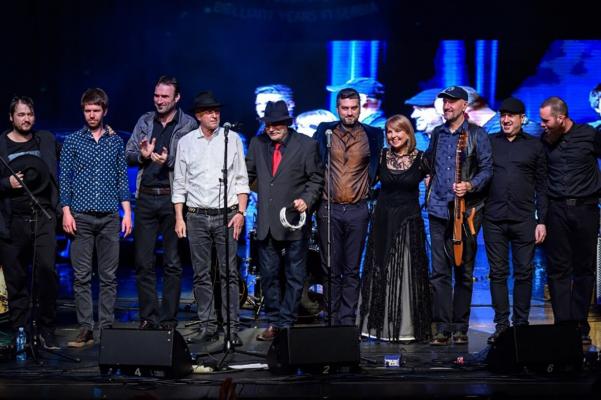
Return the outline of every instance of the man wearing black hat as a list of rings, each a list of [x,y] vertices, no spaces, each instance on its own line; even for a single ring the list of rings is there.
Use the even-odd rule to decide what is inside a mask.
[[[591,345],[590,326],[588,322],[588,311],[594,287],[595,277],[596,247],[599,228],[599,197],[601,193],[601,175],[597,161],[601,154],[601,134],[588,124],[577,124],[569,117],[567,104],[559,97],[550,97],[543,102],[540,108],[541,126],[544,130],[543,141],[547,155],[549,209],[546,217],[547,233],[545,247],[547,258],[547,273],[555,323],[576,322],[582,331],[582,344]]]
[[[205,91],[198,94],[194,100],[193,111],[196,118],[199,122],[199,127],[185,135],[178,141],[174,170],[172,201],[175,205],[175,231],[179,238],[188,237],[194,275],[193,288],[200,323],[198,333],[188,340],[192,343],[207,343],[218,339],[211,273],[211,252],[213,244],[216,249],[221,284],[222,314],[225,319],[228,314],[226,308],[228,293],[230,307],[229,311],[231,339],[231,343],[236,346],[243,345],[237,333],[239,326],[239,288],[237,262],[237,241],[243,229],[249,190],[243,150],[241,139],[236,132],[229,130],[227,154],[228,194],[227,204],[223,204],[223,194],[222,171],[224,162],[225,128],[220,127],[221,104],[216,100],[211,92]],[[226,276],[224,213],[227,213],[228,225],[229,283]],[[187,207],[187,213],[184,219],[184,203]]]
[[[332,293],[325,292],[326,298],[331,298],[332,306],[332,313],[329,317],[334,325],[354,325],[356,321],[356,312],[359,300],[360,280],[359,270],[369,221],[368,199],[376,177],[384,136],[382,130],[359,122],[361,110],[359,93],[353,88],[341,89],[337,96],[337,109],[340,121],[319,124],[314,137],[319,145],[320,157],[326,164],[331,162],[331,182],[326,182],[317,216],[321,252],[322,268],[326,277],[330,266],[332,279],[331,283]],[[328,238],[328,184],[331,189],[330,225],[331,229],[331,266],[327,264]],[[327,148],[329,140],[332,148]],[[326,281],[325,288],[329,286]]]
[[[483,231],[490,270],[489,274],[492,303],[495,314],[495,332],[487,341],[492,344],[501,333],[509,327],[509,305],[507,279],[509,275],[509,244],[511,248],[514,280],[512,321],[514,326],[527,325],[532,291],[533,260],[535,245],[542,243],[546,236],[545,219],[547,212],[547,166],[545,152],[541,141],[524,132],[522,127],[525,117],[525,106],[518,98],[508,98],[503,101],[499,110],[502,131],[491,136],[491,143],[493,158],[493,176],[491,180],[484,212]]]
[[[430,227],[432,267],[431,280],[433,295],[433,334],[432,345],[448,345],[452,336],[455,344],[467,344],[473,282],[473,270],[477,236],[481,223],[485,189],[492,175],[492,157],[489,137],[482,128],[465,120],[465,113],[468,103],[468,93],[460,86],[452,86],[445,89],[437,96],[443,99],[443,112],[446,122],[433,130],[430,143],[425,155],[431,167],[431,178],[428,193],[427,207]],[[449,206],[452,205],[456,196],[465,199],[466,210],[463,228],[465,232],[463,256],[459,267],[454,267],[452,243],[449,233],[453,220]],[[461,181],[455,184],[455,160],[460,134],[466,132],[466,145],[462,152]],[[453,272],[455,277],[453,286]]]
[[[267,318],[269,325],[256,339],[264,341],[272,340],[280,329],[292,326],[295,321],[305,276],[307,251],[310,232],[308,224],[296,229],[294,214],[305,213],[305,219],[310,219],[309,214],[318,200],[323,186],[323,168],[320,161],[317,142],[291,128],[292,118],[284,101],[268,102],[262,120],[265,125],[265,133],[252,139],[246,159],[249,181],[258,187],[258,207],[257,238],[259,242],[259,261]],[[284,257],[285,279],[285,287],[282,299],[280,295],[279,270],[281,257]]]
[[[0,256],[7,286],[11,325],[15,331],[23,326],[30,335],[28,324],[29,316],[29,298],[27,280],[27,265],[33,252],[36,254],[35,276],[31,278],[36,282],[37,311],[38,331],[41,345],[48,349],[58,349],[54,334],[56,310],[56,300],[58,292],[58,278],[55,268],[55,258],[56,244],[55,234],[58,205],[58,187],[56,182],[58,147],[52,134],[47,131],[35,131],[33,127],[35,120],[33,101],[29,97],[19,96],[11,99],[9,116],[13,129],[0,135],[0,155],[18,175],[36,197],[42,207],[53,217],[49,221],[32,202],[18,180],[2,164],[0,177]]]
[[[140,320],[140,328],[147,329],[159,326],[168,327],[176,327],[180,295],[182,267],[178,249],[178,238],[175,232],[175,217],[174,208],[171,202],[171,186],[173,178],[173,168],[178,141],[184,135],[198,127],[194,118],[184,113],[178,106],[180,95],[178,81],[173,77],[161,76],[154,88],[154,105],[156,110],[145,113],[139,119],[126,146],[126,157],[129,165],[139,167],[137,178],[137,197],[134,227],[136,279],[139,300]],[[162,304],[160,308],[156,289],[155,260],[154,250],[158,232],[163,238],[164,259]]]

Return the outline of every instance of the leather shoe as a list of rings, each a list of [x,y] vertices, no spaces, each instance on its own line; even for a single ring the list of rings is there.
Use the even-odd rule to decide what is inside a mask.
[[[243,343],[241,339],[237,333],[233,332],[232,334],[231,332],[231,340],[230,342],[232,346],[237,347],[243,346]]]
[[[142,330],[149,330],[156,329],[156,325],[152,322],[148,320],[142,320],[139,325],[139,329]]]
[[[278,333],[279,329],[273,326],[270,326],[264,330],[261,334],[257,335],[256,339],[259,341],[269,341],[273,340]]]
[[[431,339],[430,344],[430,345],[435,346],[448,346],[450,343],[450,338],[449,336],[439,332]]]
[[[453,333],[453,343],[456,344],[460,345],[464,345],[468,344],[469,338],[468,340],[468,335],[465,333],[460,331],[456,331],[458,332]]]
[[[203,330],[197,334],[191,337],[188,337],[187,340],[188,343],[197,343],[195,344],[202,343],[208,343],[217,341],[219,338],[218,332],[214,332],[210,333]]]

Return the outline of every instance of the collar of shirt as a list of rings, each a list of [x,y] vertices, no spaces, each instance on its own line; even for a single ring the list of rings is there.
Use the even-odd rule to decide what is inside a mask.
[[[287,147],[288,142],[289,143],[292,132],[289,128],[286,136],[282,142],[280,142],[280,143],[283,148]],[[270,140],[270,146],[271,148],[275,148],[275,146],[276,142]]]
[[[212,139],[220,136],[221,129],[222,128],[218,127],[214,130],[209,138],[206,137],[203,132],[201,127],[199,126],[196,131],[197,138],[201,139],[210,140]]]
[[[343,135],[347,135],[348,134],[352,139],[356,139],[356,134],[362,130],[362,126],[358,121],[350,130],[345,127],[342,123],[339,123],[337,127],[339,129],[334,129],[334,132],[338,131],[342,133]]]
[[[93,134],[91,130],[90,130],[88,126],[84,126],[80,132],[81,132],[84,137],[94,140]],[[111,132],[110,134],[107,124],[103,126],[102,134],[99,139],[100,140],[105,137],[111,137]]]
[[[520,130],[513,141],[510,142],[514,142],[519,140],[523,140],[526,139],[523,130]],[[506,139],[509,143],[509,140],[507,140],[505,133],[501,131],[502,132],[498,132],[496,135],[492,136],[501,139]]]
[[[453,132],[450,130],[448,122],[443,125],[442,131],[451,135],[454,135],[459,133],[463,131],[468,129],[468,122],[469,121],[465,120],[464,121],[460,127],[458,128]]]
[[[173,118],[166,124],[164,125],[166,126],[170,125],[174,125],[178,123],[178,112],[176,111]],[[163,123],[160,120],[159,115],[156,111],[153,120],[154,121],[161,124]]]

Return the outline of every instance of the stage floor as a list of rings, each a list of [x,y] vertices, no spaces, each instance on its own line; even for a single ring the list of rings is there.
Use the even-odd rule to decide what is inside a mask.
[[[52,354],[42,354],[43,362],[40,366],[30,359],[25,362],[8,361],[0,362],[0,398],[123,399],[185,399],[218,398],[225,380],[231,378],[237,398],[275,398],[279,399],[338,398],[356,399],[407,398],[601,398],[601,370],[598,359],[601,346],[601,317],[593,307],[590,314],[592,345],[582,348],[589,361],[580,372],[550,374],[524,371],[519,373],[503,374],[489,372],[485,363],[488,347],[485,341],[494,330],[486,260],[482,248],[476,261],[473,303],[469,331],[469,346],[432,347],[424,344],[398,344],[370,341],[360,342],[361,360],[360,370],[321,375],[300,371],[290,375],[276,375],[263,368],[196,373],[181,379],[166,379],[120,375],[102,376],[98,367],[99,335],[96,331],[96,345],[83,349],[63,349],[64,354],[80,358],[79,363],[64,360]],[[261,318],[254,320],[252,309],[242,309],[243,330],[239,334],[245,344],[239,349],[259,356],[236,353],[225,362],[229,367],[254,363],[264,364],[270,343],[256,341],[255,337],[265,325]],[[119,285],[115,327],[135,328],[139,325],[134,273],[132,267],[119,268]],[[78,332],[72,296],[72,273],[67,264],[60,264],[59,269],[61,283],[57,337],[64,347]],[[550,303],[544,300],[544,281],[541,277],[541,263],[535,262],[536,267],[530,324],[549,324],[553,322]],[[185,337],[194,333],[194,326],[187,326],[196,319],[191,288],[191,269],[188,265],[184,271],[178,331]],[[222,340],[209,346],[189,345],[190,352],[202,365],[215,365],[221,360],[220,355],[206,357],[206,351],[222,349]],[[400,355],[401,366],[397,368],[384,368],[384,355]],[[319,318],[304,318],[302,322],[323,323]]]

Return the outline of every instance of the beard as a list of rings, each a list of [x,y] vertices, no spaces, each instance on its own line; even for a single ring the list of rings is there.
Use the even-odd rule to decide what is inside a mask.
[[[542,139],[547,143],[552,146],[556,144],[560,139],[562,135],[562,131],[558,131],[552,132],[553,131],[549,131],[545,133],[544,132]]]

